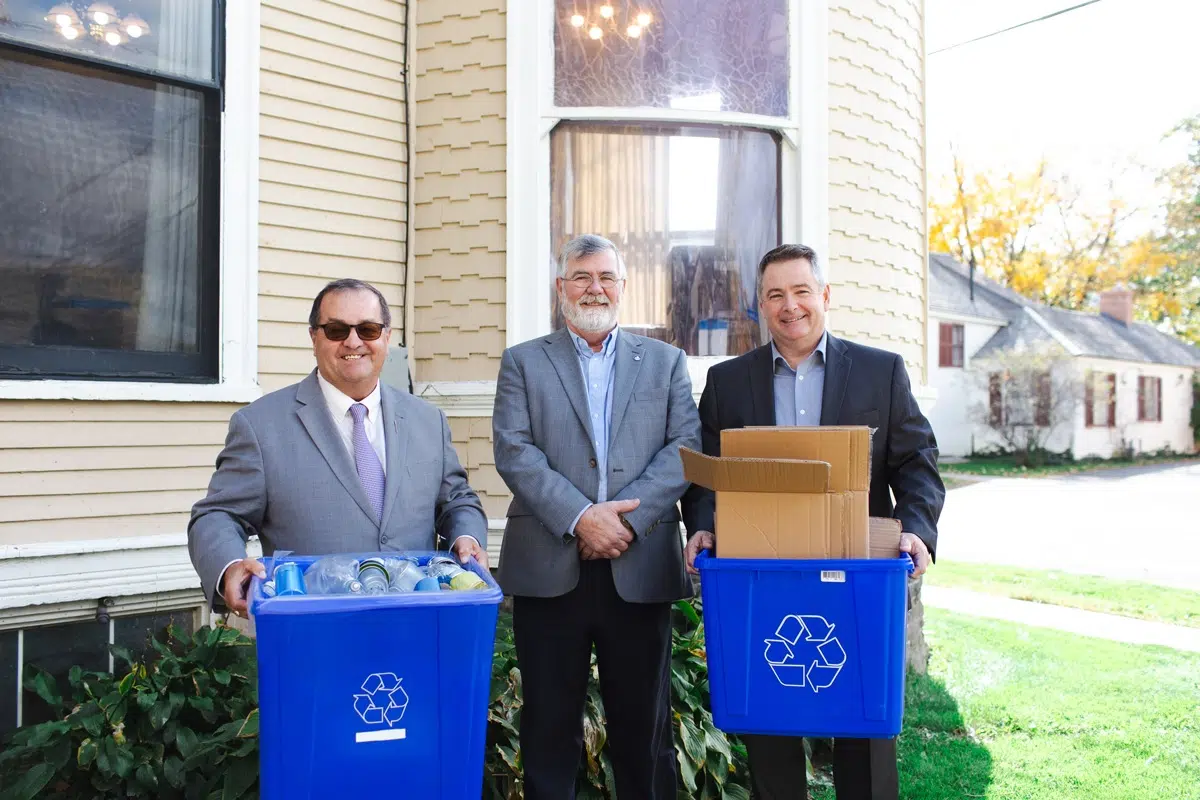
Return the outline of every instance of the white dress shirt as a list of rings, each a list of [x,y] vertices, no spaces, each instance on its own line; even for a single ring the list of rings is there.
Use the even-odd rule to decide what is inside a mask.
[[[364,423],[368,440],[375,451],[386,475],[387,464],[384,425],[382,418],[380,384],[376,385],[375,389],[361,401],[356,401],[343,393],[326,380],[318,371],[318,382],[331,417],[342,441],[353,462],[354,456],[353,433],[353,419],[349,411],[355,403],[360,402],[367,408],[367,415]]]

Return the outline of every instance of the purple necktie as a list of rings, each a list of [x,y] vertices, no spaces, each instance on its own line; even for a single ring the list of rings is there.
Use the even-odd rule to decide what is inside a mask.
[[[368,439],[364,422],[367,412],[365,405],[356,402],[350,409],[353,420],[353,447],[356,466],[361,483],[375,513],[377,521],[381,521],[384,499],[385,476],[381,463],[375,450]]]

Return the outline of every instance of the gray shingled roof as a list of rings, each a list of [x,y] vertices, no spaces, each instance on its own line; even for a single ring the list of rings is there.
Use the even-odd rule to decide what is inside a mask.
[[[930,271],[930,309],[989,319],[1001,322],[1010,320],[1028,300],[984,277],[981,270],[976,269],[974,300],[972,302],[968,268],[949,255],[931,253],[929,257]]]
[[[1126,361],[1200,367],[1200,349],[1144,323],[1136,322],[1128,326],[1105,315],[1053,308],[1033,302],[982,276],[977,269],[975,279],[975,303],[970,302],[967,268],[947,254],[930,254],[930,310],[935,317],[938,311],[975,316],[1007,322],[975,355],[981,357],[1014,347],[1065,340],[1075,352],[1082,355]]]

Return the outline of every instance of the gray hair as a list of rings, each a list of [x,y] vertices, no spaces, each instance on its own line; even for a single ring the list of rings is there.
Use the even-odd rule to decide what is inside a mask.
[[[812,248],[802,244],[783,244],[769,251],[760,260],[758,268],[758,293],[761,298],[762,290],[762,279],[766,269],[771,265],[777,263],[803,259],[809,261],[818,290],[823,289],[826,284],[823,268],[820,263],[817,254]]]
[[[614,243],[608,239],[595,234],[583,234],[567,242],[562,249],[558,262],[557,276],[565,279],[570,262],[582,258],[607,251],[611,251],[614,255],[618,264],[618,276],[624,276],[626,271],[624,261],[619,251]]]
[[[371,284],[361,280],[349,278],[343,278],[328,283],[316,296],[312,305],[309,317],[309,328],[314,331],[319,323],[321,303],[326,295],[332,292],[361,290],[373,293],[379,302],[383,324],[387,329],[391,327],[391,314],[389,306],[381,291]]]

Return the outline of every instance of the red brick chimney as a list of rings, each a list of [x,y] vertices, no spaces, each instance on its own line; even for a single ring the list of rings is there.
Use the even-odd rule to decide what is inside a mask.
[[[1133,319],[1133,291],[1126,288],[1114,288],[1102,292],[1099,299],[1100,313],[1126,325],[1132,324]]]

